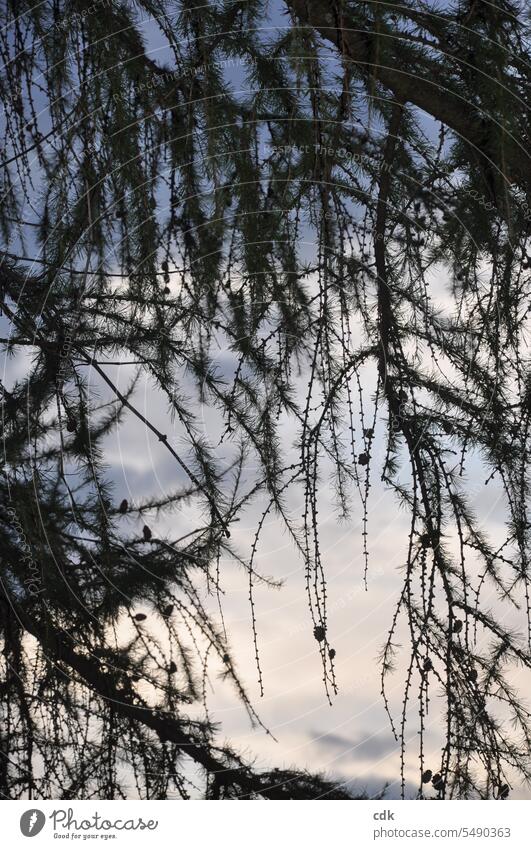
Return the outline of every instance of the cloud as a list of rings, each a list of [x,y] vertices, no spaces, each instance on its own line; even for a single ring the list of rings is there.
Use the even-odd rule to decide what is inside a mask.
[[[367,732],[361,733],[354,739],[335,734],[323,734],[316,732],[311,734],[313,744],[320,748],[328,750],[342,757],[359,760],[364,759],[370,760],[384,757],[397,751],[398,744],[390,734],[383,735]]]

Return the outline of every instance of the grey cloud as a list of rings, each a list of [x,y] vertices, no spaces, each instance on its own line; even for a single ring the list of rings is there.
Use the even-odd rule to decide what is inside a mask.
[[[334,753],[353,758],[370,759],[380,758],[397,751],[398,745],[391,734],[375,734],[368,731],[361,734],[354,739],[335,734],[321,734],[317,732],[311,734],[314,745],[322,749],[332,750]]]

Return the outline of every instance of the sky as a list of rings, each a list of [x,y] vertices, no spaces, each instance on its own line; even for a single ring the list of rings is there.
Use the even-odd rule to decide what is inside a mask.
[[[212,669],[209,705],[212,719],[220,724],[220,738],[229,740],[240,751],[256,757],[260,765],[306,768],[313,771],[323,771],[354,791],[377,795],[385,788],[388,799],[400,796],[400,746],[392,734],[381,694],[379,654],[388,633],[393,610],[402,586],[409,518],[398,506],[394,495],[379,481],[379,463],[383,456],[383,443],[379,436],[373,448],[374,458],[368,516],[370,561],[365,587],[361,506],[355,500],[350,520],[339,522],[334,506],[334,493],[325,478],[320,489],[322,552],[328,580],[329,642],[335,648],[338,692],[329,704],[323,684],[319,653],[305,595],[304,567],[279,520],[272,515],[266,519],[255,568],[283,584],[279,590],[256,587],[255,598],[259,649],[265,692],[260,698],[255,661],[247,576],[231,561],[222,562],[224,619],[239,673],[269,735],[261,728],[253,728],[234,691]],[[186,482],[181,471],[169,462],[162,446],[138,421],[128,417],[126,425],[108,436],[105,453],[109,478],[114,483],[117,502],[126,496],[131,502],[147,494],[162,496]],[[468,467],[474,504],[486,531],[495,538],[501,535],[505,511],[497,485],[484,488],[485,471],[478,459]],[[170,518],[158,519],[157,531],[176,537],[194,527],[199,515],[193,502],[184,505]],[[138,386],[134,401],[155,423],[167,420],[166,403],[147,381]],[[241,553],[248,556],[262,505],[258,502],[246,510],[232,534]],[[435,772],[442,741],[437,694],[433,694],[433,710],[427,721],[426,764],[432,758]],[[207,439],[216,442],[220,422],[207,406],[196,409]],[[390,678],[388,692],[392,714],[399,717],[404,681],[399,673]],[[25,356],[5,361],[1,378],[6,387],[28,367]],[[409,756],[406,771],[406,796],[414,796],[418,786],[418,761]],[[160,59],[165,54],[156,29],[148,20],[143,27],[154,56]],[[442,274],[435,282],[435,291],[443,303],[447,299],[446,280]],[[301,510],[296,490],[290,496],[289,508],[295,516]],[[229,65],[227,75],[235,86],[242,80],[240,71]],[[132,372],[124,368],[119,371],[118,386],[124,389]],[[525,688],[530,684],[522,672],[515,672],[515,682]],[[284,430],[288,451],[295,432],[289,424]],[[219,350],[219,363],[228,370],[226,351]],[[102,392],[100,382],[90,374],[93,391]],[[415,724],[410,731],[412,751],[417,745]],[[216,616],[217,598],[206,599]],[[526,790],[517,788],[513,795],[526,797]],[[496,605],[495,597],[484,601]]]
[[[339,522],[330,485],[324,477],[320,490],[321,543],[328,584],[328,639],[336,651],[338,693],[329,705],[323,684],[320,657],[307,604],[303,565],[278,518],[267,517],[254,567],[262,574],[282,582],[281,589],[255,588],[255,602],[260,659],[265,693],[261,699],[254,656],[247,576],[228,559],[221,562],[223,617],[239,673],[256,710],[272,736],[251,727],[245,711],[231,688],[217,677],[215,664],[210,679],[209,709],[213,720],[221,723],[221,739],[229,740],[238,750],[258,757],[258,764],[323,771],[356,792],[380,793],[385,786],[388,799],[400,797],[400,744],[394,739],[382,700],[379,655],[386,638],[394,607],[402,587],[409,517],[398,505],[395,496],[379,480],[384,444],[379,436],[373,450],[372,485],[368,511],[369,567],[365,589],[361,505],[354,499],[351,519]],[[112,465],[117,500],[147,492],[162,496],[184,480],[168,461],[161,446],[138,422],[131,422],[110,437],[105,456]],[[485,488],[486,473],[478,460],[471,464],[468,489],[484,529],[492,539],[503,539],[504,505],[495,484]],[[263,503],[257,502],[232,529],[232,539],[241,554],[248,556]],[[438,694],[434,690],[432,714],[427,718],[426,763],[436,770],[442,742]],[[175,538],[198,524],[196,507],[192,501],[167,519],[158,521],[155,526]],[[406,774],[406,796],[414,798],[418,785],[416,703],[413,699]],[[156,422],[165,418],[165,405],[148,384],[138,389],[136,404]],[[388,696],[395,719],[399,718],[403,689],[403,675],[400,670],[389,679]],[[195,411],[209,442],[216,444],[219,423],[206,406]],[[301,515],[300,495],[293,491],[288,502],[291,515]],[[528,678],[518,670],[514,683],[528,688]],[[497,605],[495,596],[484,597],[485,607]],[[210,610],[217,616],[217,598],[210,597]],[[286,450],[295,431],[286,427]],[[525,789],[516,789],[514,796],[526,795]],[[128,381],[123,373],[121,386]]]

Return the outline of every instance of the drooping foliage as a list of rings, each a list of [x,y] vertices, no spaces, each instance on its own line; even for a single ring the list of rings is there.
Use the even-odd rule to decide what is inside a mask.
[[[222,594],[224,561],[231,558],[247,571],[260,687],[260,647],[253,595],[261,530],[270,513],[282,520],[303,565],[310,616],[330,700],[337,688],[327,615],[326,558],[322,556],[318,513],[322,478],[333,480],[339,516],[348,518],[354,504],[362,504],[365,575],[370,571],[370,487],[381,477],[410,517],[402,585],[382,653],[382,695],[402,752],[402,785],[410,759],[419,759],[419,796],[507,796],[511,781],[530,778],[530,717],[523,692],[510,684],[514,666],[530,667],[528,469],[531,379],[527,347],[530,282],[529,42],[524,7],[510,2],[403,3],[243,2],[196,4],[163,0],[57,0],[41,3],[7,0],[1,28],[3,122],[0,274],[6,363],[26,363],[22,376],[3,387],[3,455],[0,511],[3,657],[0,789],[6,797],[182,796],[294,798],[343,794],[324,779],[289,772],[259,773],[217,740],[205,700],[208,665],[215,660],[234,684],[254,723],[260,721],[239,679],[223,623],[208,615],[204,594]],[[107,436],[135,418],[160,442],[183,485],[165,496],[125,499],[110,484],[105,448]],[[470,489],[480,473],[502,496],[503,541],[491,539],[474,512]],[[195,503],[203,521],[182,540],[160,534],[143,516],[171,513],[185,498]],[[438,718],[445,739],[437,772],[428,786],[424,748],[426,716],[438,694],[443,707]],[[262,518],[246,552],[232,544],[231,526],[250,502],[264,504]],[[169,433],[139,406],[137,389],[141,379],[168,405]],[[396,667],[404,672],[403,712],[394,716],[385,685]],[[219,446],[204,436],[197,412],[200,402],[223,422]],[[302,519],[289,509],[293,492],[303,501]],[[229,374],[217,365],[219,350],[229,351]],[[405,744],[417,729],[420,748]],[[119,380],[132,361],[134,376]],[[285,442],[296,426],[296,446]]]

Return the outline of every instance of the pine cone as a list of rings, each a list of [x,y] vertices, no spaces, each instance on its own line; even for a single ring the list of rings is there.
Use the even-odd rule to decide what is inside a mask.
[[[323,626],[317,625],[314,629],[313,633],[315,638],[318,642],[321,642],[325,640],[326,632],[325,633],[325,628]]]
[[[435,790],[439,791],[437,792],[442,792],[444,788],[444,781],[441,776],[438,774],[432,779],[432,784]]]
[[[150,541],[152,537],[152,533],[150,529],[147,525],[144,525],[143,530],[143,537],[145,542]]]

